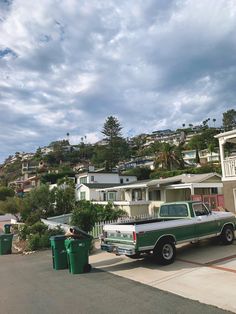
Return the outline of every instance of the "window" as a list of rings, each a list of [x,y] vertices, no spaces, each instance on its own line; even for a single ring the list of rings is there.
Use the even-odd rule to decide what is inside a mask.
[[[160,216],[163,217],[187,217],[188,215],[188,209],[186,205],[184,204],[173,204],[169,205],[162,205],[161,207]]]
[[[199,216],[208,215],[209,213],[209,212],[204,204],[200,203],[196,203],[198,204],[193,204],[193,208],[195,215],[195,216]]]
[[[116,193],[114,192],[108,192],[108,201],[115,201],[116,199]]]
[[[142,191],[140,190],[132,190],[132,201],[135,201],[142,200]]]
[[[211,193],[214,194],[218,194],[218,188],[211,188]]]
[[[94,182],[94,176],[91,176],[91,182]]]
[[[129,178],[126,178],[126,182],[129,182]]]
[[[85,200],[86,198],[86,192],[80,192],[80,200]]]
[[[123,184],[123,178],[120,178],[120,183]]]
[[[87,183],[87,177],[81,177],[80,179],[80,183],[83,184],[83,183]]]
[[[161,199],[161,191],[159,190],[152,190],[154,191],[149,191],[149,200],[156,201],[160,201]]]

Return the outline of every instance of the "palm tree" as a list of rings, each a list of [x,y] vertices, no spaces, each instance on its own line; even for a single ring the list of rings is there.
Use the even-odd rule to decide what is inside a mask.
[[[212,119],[214,124],[214,129],[215,127],[215,125],[216,119],[214,118]]]
[[[172,170],[178,168],[183,168],[184,163],[183,160],[181,153],[179,152],[178,151],[175,146],[173,146],[168,143],[162,143],[161,149],[157,155],[155,163],[158,165],[161,165],[162,168],[168,170]]]

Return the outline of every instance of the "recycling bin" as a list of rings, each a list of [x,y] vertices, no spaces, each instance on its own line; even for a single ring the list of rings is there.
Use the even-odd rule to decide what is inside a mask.
[[[11,254],[12,252],[12,244],[13,234],[0,234],[0,255],[2,255]]]
[[[89,263],[89,251],[91,243],[92,238],[91,237],[87,237],[75,238],[72,237],[65,240],[65,244],[68,256],[68,260],[69,272],[73,274],[80,274],[88,272],[92,271],[91,270],[91,266]]]
[[[4,230],[5,234],[10,234],[11,232],[10,233],[11,224],[5,224],[4,226]]]
[[[66,237],[63,235],[58,235],[50,237],[50,241],[51,245],[52,253],[53,269],[57,270],[66,269],[68,268],[67,252],[65,246],[65,241]]]

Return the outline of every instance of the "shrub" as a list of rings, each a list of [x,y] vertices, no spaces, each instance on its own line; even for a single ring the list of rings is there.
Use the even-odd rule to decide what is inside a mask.
[[[28,237],[27,249],[33,251],[31,250],[36,250],[40,248],[40,235],[38,234],[33,234]]]

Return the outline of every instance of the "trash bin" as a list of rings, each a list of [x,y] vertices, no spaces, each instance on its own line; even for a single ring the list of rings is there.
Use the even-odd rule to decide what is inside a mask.
[[[66,269],[68,268],[67,254],[65,246],[65,241],[66,237],[63,235],[58,235],[50,237],[50,241],[52,250],[53,268],[53,269],[57,270]]]
[[[11,232],[10,233],[11,224],[5,224],[4,226],[4,230],[5,234],[10,234]]]
[[[69,272],[73,274],[79,274],[92,271],[91,270],[91,266],[89,263],[89,251],[92,238],[90,237],[88,238],[83,237],[79,238],[69,238],[65,240],[65,244],[67,251],[68,256],[68,260]]]
[[[12,252],[12,244],[13,234],[0,234],[0,255],[2,255],[11,254]]]

